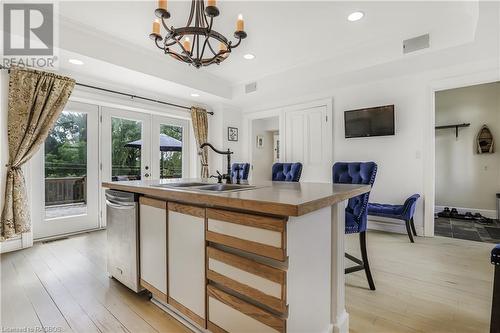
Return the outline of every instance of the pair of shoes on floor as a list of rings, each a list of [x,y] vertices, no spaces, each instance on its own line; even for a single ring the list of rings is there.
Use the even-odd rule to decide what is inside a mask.
[[[445,207],[443,211],[438,213],[438,217],[440,217],[449,218],[451,213],[449,207]]]

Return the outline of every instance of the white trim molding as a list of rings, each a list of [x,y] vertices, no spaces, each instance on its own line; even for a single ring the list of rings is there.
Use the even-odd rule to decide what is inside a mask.
[[[22,249],[23,247],[22,237],[23,236],[19,235],[15,237],[10,239],[5,240],[2,242],[0,242],[0,253],[5,253]]]

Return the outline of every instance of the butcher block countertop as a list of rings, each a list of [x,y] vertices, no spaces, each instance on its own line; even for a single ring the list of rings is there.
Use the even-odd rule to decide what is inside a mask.
[[[151,180],[103,182],[102,186],[106,188],[136,193],[168,201],[180,202],[211,207],[216,207],[283,216],[301,216],[306,214],[370,191],[370,186],[364,185],[313,183],[271,182],[241,183],[256,186],[253,188],[229,192],[215,192],[199,191],[193,188],[181,188],[159,187],[157,185],[188,182],[203,182],[207,184],[216,184],[205,180],[195,179],[178,179],[174,180]]]

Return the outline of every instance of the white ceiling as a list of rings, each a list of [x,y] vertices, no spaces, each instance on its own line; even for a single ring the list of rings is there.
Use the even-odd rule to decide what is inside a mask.
[[[245,27],[249,36],[222,65],[201,69],[227,81],[232,85],[253,80],[298,66],[324,60],[360,47],[370,46],[374,47],[389,40],[400,40],[429,32],[437,34],[441,31],[461,31],[463,26],[469,24],[475,16],[477,2],[375,2],[291,1],[218,1],[221,14],[215,21],[214,29],[228,36],[232,36],[238,12],[245,16]],[[63,22],[70,22],[97,32],[104,37],[114,38],[157,55],[161,54],[148,37],[154,17],[153,12],[156,6],[156,1],[63,1],[60,5],[60,13]],[[169,9],[172,15],[170,24],[176,26],[184,25],[187,18],[190,2],[182,1],[169,1]],[[345,17],[354,10],[362,10],[367,15],[359,22],[349,22]],[[253,61],[243,60],[242,55],[249,52],[255,54],[257,58]],[[168,57],[164,62],[174,62]]]

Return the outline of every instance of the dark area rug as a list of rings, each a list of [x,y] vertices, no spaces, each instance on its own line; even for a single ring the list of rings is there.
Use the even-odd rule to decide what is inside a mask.
[[[500,239],[500,228],[491,227],[485,226],[485,228],[488,233],[492,239]]]
[[[500,243],[500,222],[497,220],[492,220],[492,223],[486,224],[472,221],[449,218],[437,217],[435,220],[435,235],[445,237],[455,238],[474,241],[493,243]]]

